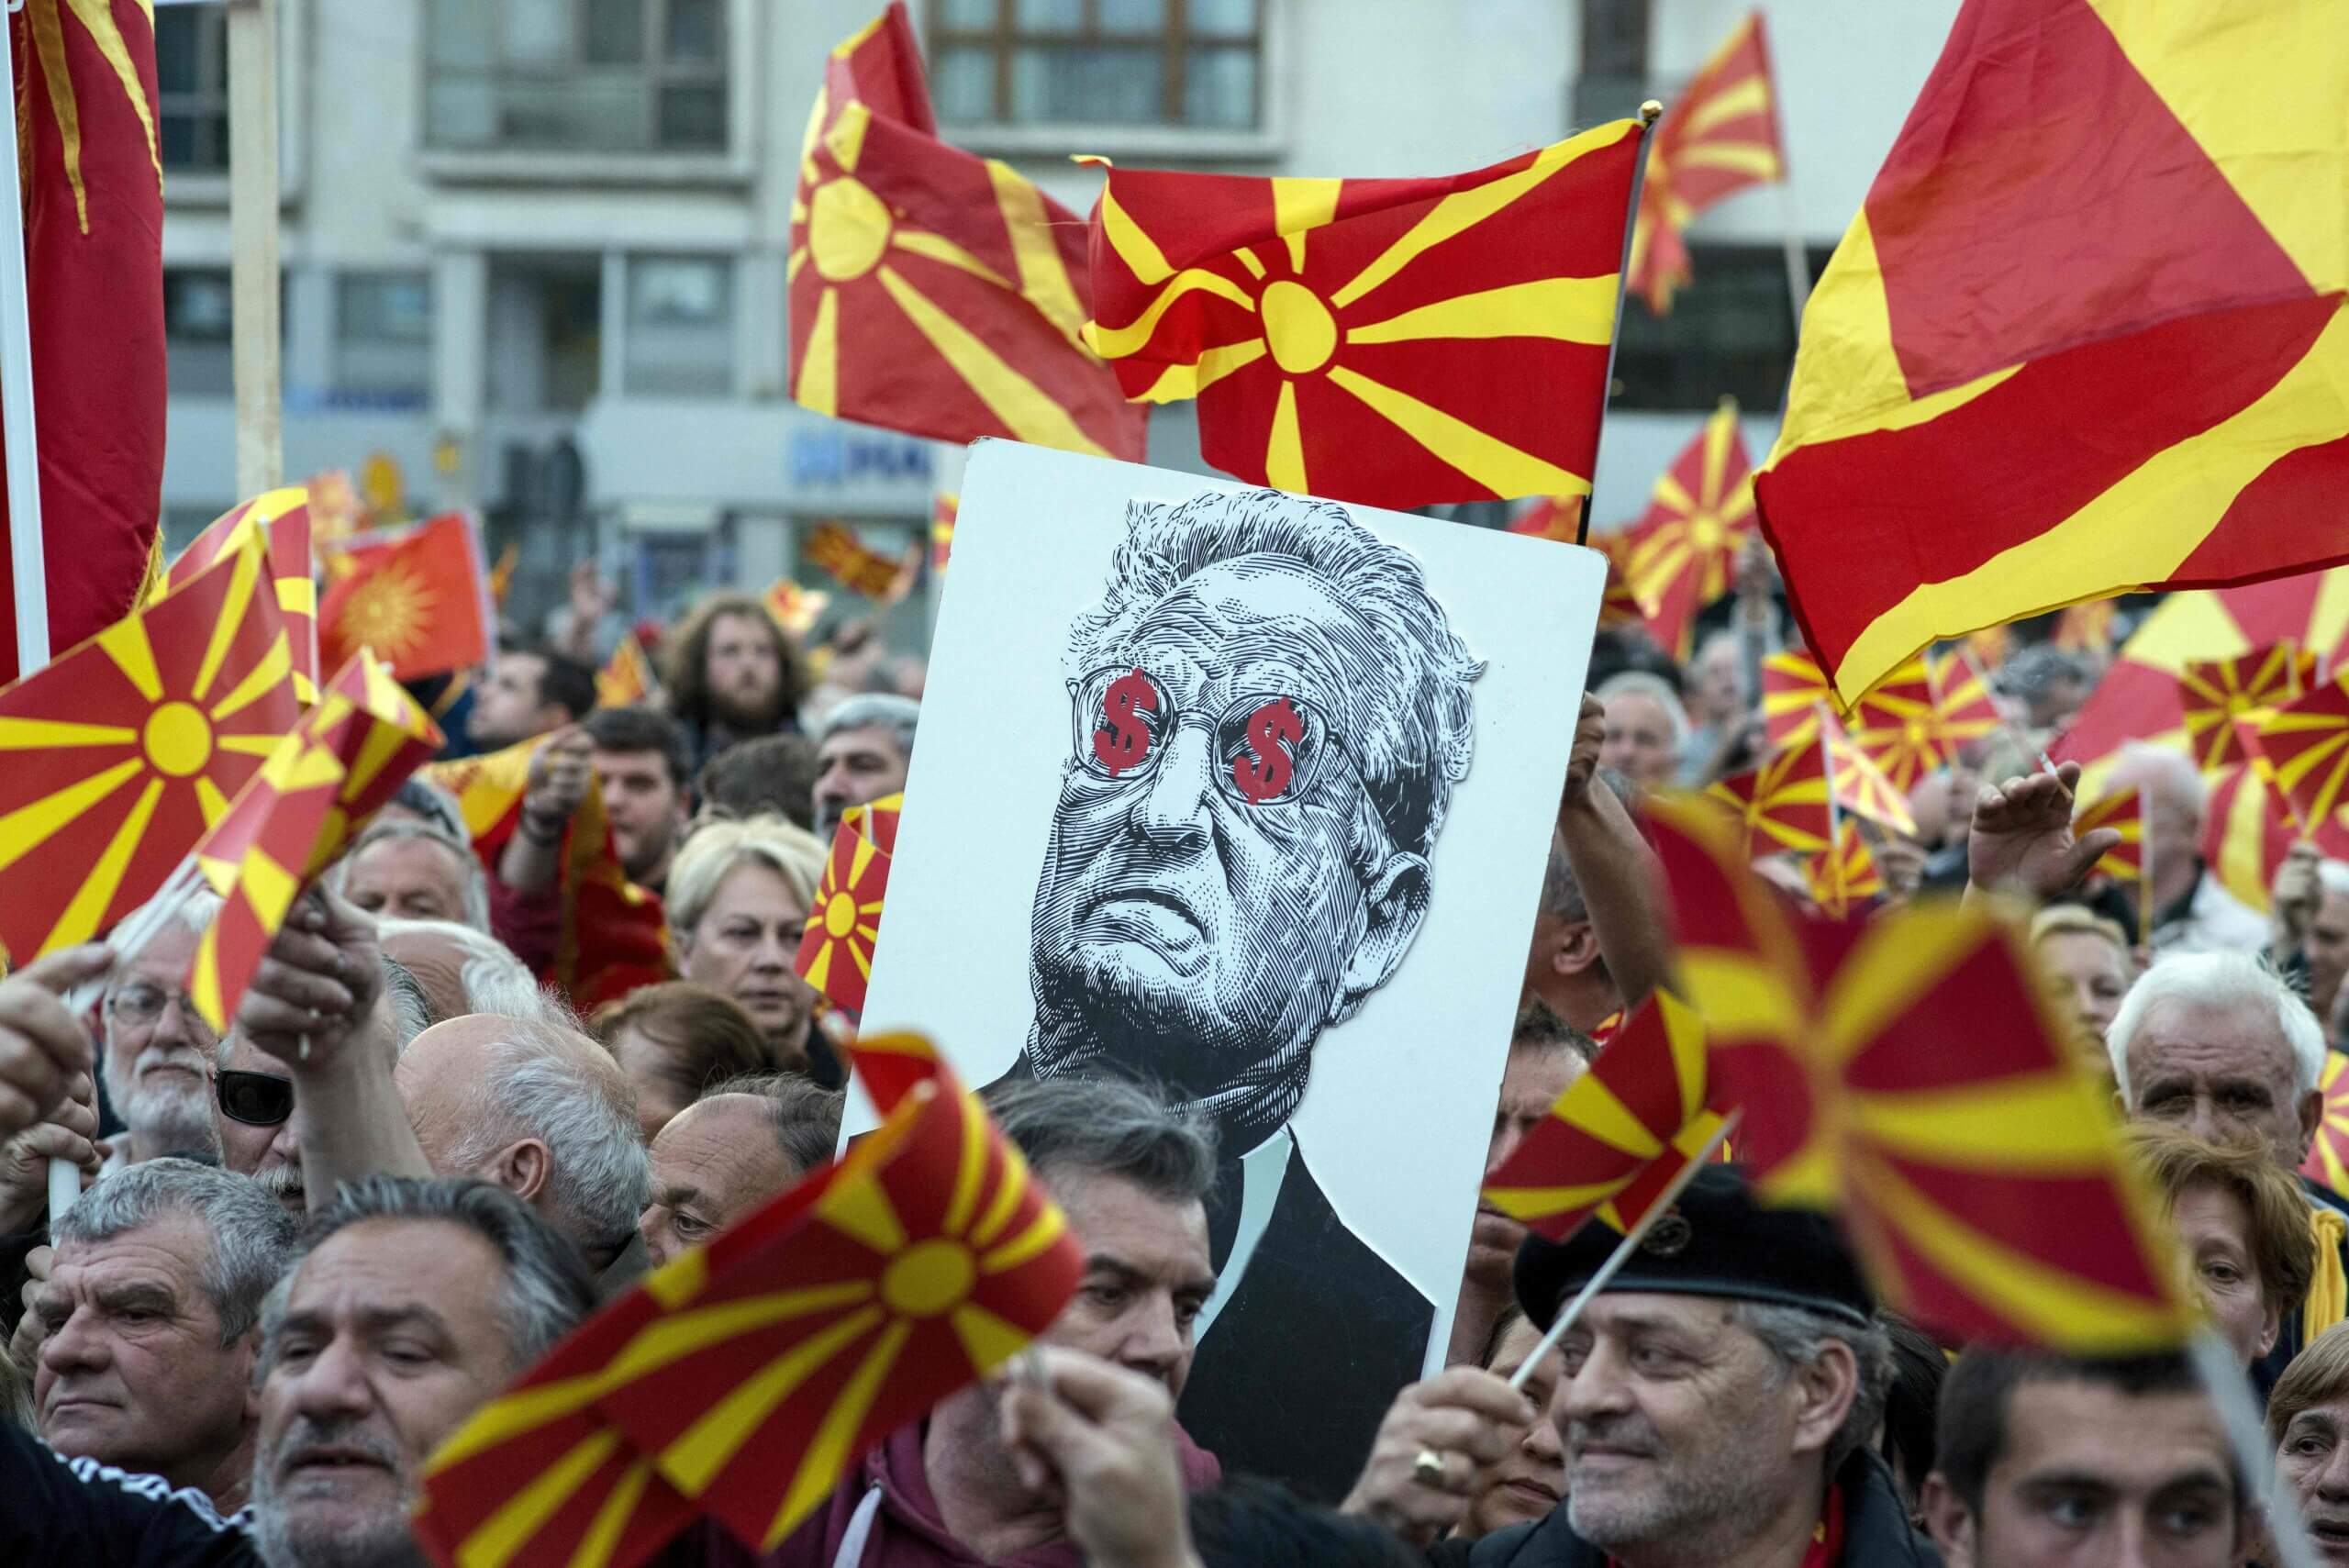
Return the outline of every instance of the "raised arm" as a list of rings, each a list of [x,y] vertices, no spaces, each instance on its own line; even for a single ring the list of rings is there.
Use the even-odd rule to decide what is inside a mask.
[[[1597,775],[1598,759],[1605,730],[1605,707],[1594,695],[1584,694],[1557,819],[1557,832],[1583,895],[1600,955],[1627,1010],[1636,1006],[1668,979],[1672,965],[1672,940],[1664,922],[1661,870],[1620,799]]]

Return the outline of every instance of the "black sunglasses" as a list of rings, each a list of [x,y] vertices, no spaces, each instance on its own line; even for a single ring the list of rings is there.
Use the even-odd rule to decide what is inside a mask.
[[[284,1124],[294,1111],[294,1089],[290,1078],[254,1072],[220,1069],[217,1074],[217,1100],[222,1113],[230,1118],[248,1125],[270,1127]]]

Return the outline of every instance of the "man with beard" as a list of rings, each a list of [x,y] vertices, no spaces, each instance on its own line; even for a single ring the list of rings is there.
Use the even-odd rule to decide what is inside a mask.
[[[1072,699],[1071,747],[1033,905],[1030,976],[1036,1006],[1023,1062],[1037,1077],[1108,1071],[1156,1077],[1218,1123],[1224,1161],[1209,1220],[1222,1291],[1201,1317],[1201,1362],[1183,1406],[1186,1422],[1233,1467],[1276,1477],[1325,1502],[1341,1496],[1386,1396],[1420,1371],[1434,1312],[1429,1299],[1350,1229],[1321,1191],[1286,1124],[1305,1095],[1317,1040],[1360,1010],[1404,962],[1433,895],[1429,857],[1472,751],[1474,684],[1483,668],[1453,632],[1414,557],[1361,527],[1342,506],[1268,491],[1208,493],[1177,506],[1133,502],[1102,601],[1072,625],[1063,663]],[[1262,1418],[1267,1396],[1316,1413],[1312,1441]],[[1324,1326],[1301,1355],[1298,1325]]]
[[[221,899],[201,888],[188,896],[140,949],[123,962],[106,988],[103,1006],[105,1038],[103,1079],[109,1103],[127,1130],[116,1140],[108,1170],[162,1155],[180,1153],[217,1158],[219,1146],[213,1108],[211,1077],[218,1038],[196,1009],[184,987],[198,942],[219,911]]]
[[[1433,1549],[1436,1563],[1464,1568],[1925,1568],[1934,1561],[1871,1442],[1890,1382],[1890,1351],[1856,1263],[1826,1215],[1757,1207],[1744,1176],[1731,1166],[1705,1167],[1563,1337],[1554,1416],[1565,1451],[1567,1501],[1540,1520]],[[1489,1467],[1501,1461],[1538,1412],[1491,1373],[1458,1366],[1403,1392],[1388,1414],[1346,1511],[1366,1514],[1422,1544],[1460,1523]],[[1514,1267],[1517,1296],[1534,1325],[1546,1329],[1608,1262],[1620,1238],[1605,1226],[1589,1226],[1561,1244],[1529,1237]]]
[[[778,624],[758,598],[743,592],[718,592],[700,599],[680,627],[666,651],[664,678],[671,711],[685,729],[696,767],[737,740],[792,728],[804,691],[796,658]]]
[[[0,1422],[0,1562],[135,1568],[338,1568],[422,1564],[407,1523],[428,1455],[463,1420],[537,1360],[595,1307],[594,1288],[574,1251],[533,1218],[519,1201],[483,1182],[375,1178],[352,1185],[316,1223],[262,1312],[258,1428],[250,1509],[225,1520],[201,1494],[88,1459],[62,1460],[9,1424]]]

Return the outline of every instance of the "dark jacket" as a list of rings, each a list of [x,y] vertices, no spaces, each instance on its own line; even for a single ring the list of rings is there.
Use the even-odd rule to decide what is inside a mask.
[[[133,1475],[87,1458],[66,1461],[7,1420],[0,1419],[0,1563],[83,1568],[259,1568],[260,1558],[246,1531],[244,1513],[223,1519],[202,1494],[190,1490],[174,1491],[157,1475]]]
[[[1885,1464],[1871,1450],[1864,1448],[1845,1462],[1837,1477],[1844,1495],[1843,1546],[1835,1568],[1940,1568],[1940,1559],[1928,1540],[1912,1529],[1906,1507]],[[1561,1505],[1542,1520],[1503,1529],[1473,1543],[1442,1542],[1429,1555],[1441,1568],[1609,1568],[1608,1553],[1576,1537],[1568,1521],[1568,1505]]]

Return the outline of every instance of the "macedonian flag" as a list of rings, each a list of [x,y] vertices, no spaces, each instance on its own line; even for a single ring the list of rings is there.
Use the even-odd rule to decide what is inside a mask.
[[[284,739],[194,851],[198,866],[223,903],[191,962],[184,987],[215,1031],[225,1032],[254,970],[273,941],[295,897],[355,839],[373,815],[444,741],[440,730],[383,666],[363,651],[335,676],[296,730]]]
[[[596,676],[596,706],[607,707],[626,706],[644,702],[659,686],[640,641],[633,630],[623,635],[607,663]]]
[[[1756,484],[1761,510],[1807,638],[1846,695],[1854,697],[1927,643],[2021,616],[2134,589],[2230,584],[2303,571],[2349,558],[2335,504],[2349,450],[2349,255],[2341,195],[2349,180],[2349,30],[2335,7],[2283,0],[2196,6],[2067,0],[1965,0],[1939,62],[1809,305],[1780,438]]]
[[[1828,752],[1814,726],[1791,743],[1774,751],[1752,770],[1718,780],[1707,788],[1703,798],[1710,805],[1725,808],[1741,825],[1744,853],[1756,857],[1786,851],[1809,855],[1830,845],[1834,835],[1836,817]]]
[[[1755,532],[1750,458],[1741,433],[1735,400],[1723,398],[1712,416],[1654,486],[1648,509],[1631,529],[1630,581],[1660,648],[1684,662],[1688,657],[1695,614],[1727,595],[1733,584],[1738,557]]]
[[[495,617],[475,522],[464,513],[447,513],[409,528],[354,538],[324,555],[326,591],[319,613],[320,658],[328,667],[340,668],[362,647],[373,650],[403,681],[465,668],[487,660],[495,643]]]
[[[2336,1194],[2349,1197],[2349,1057],[2336,1051],[2327,1051],[2318,1084],[2324,1102],[2319,1129],[2299,1169],[2301,1174]]]
[[[1656,127],[1641,195],[1628,283],[1658,316],[1668,313],[1673,293],[1691,280],[1691,268],[1682,233],[1694,216],[1740,189],[1786,179],[1787,166],[1763,19],[1758,12],[1746,17],[1699,69]]]
[[[852,1016],[863,1013],[892,857],[867,835],[862,823],[843,819],[838,828],[796,958],[796,971],[813,988]]]
[[[868,547],[853,529],[837,522],[823,522],[810,530],[802,548],[807,559],[846,588],[885,606],[901,602],[911,590],[922,553],[918,546],[901,558],[890,557]]]
[[[1131,396],[1153,403],[1197,397],[1203,456],[1247,482],[1386,506],[1536,495],[1588,495],[1617,317],[1625,230],[1642,138],[1639,122],[1625,119],[1474,172],[1432,180],[1271,178],[1111,169],[1091,220],[1096,317],[1086,334]]]
[[[235,548],[244,530],[260,531],[263,536],[269,569],[288,634],[295,691],[305,705],[317,700],[318,660],[316,587],[312,547],[312,517],[308,490],[301,485],[274,489],[235,507],[209,525],[183,550],[150,593],[155,600],[182,586]]]
[[[0,944],[12,964],[95,938],[154,894],[294,726],[300,716],[288,638],[259,534],[248,533],[234,550],[160,602],[145,605],[0,694]]]
[[[1867,922],[1830,922],[1791,908],[1761,887],[1712,819],[1659,799],[1648,824],[1680,923],[1683,989],[1709,1029],[1717,1106],[1746,1106],[1737,1145],[1764,1200],[1836,1210],[1887,1307],[1947,1335],[2048,1346],[2071,1353],[2110,1353],[2180,1344],[2193,1319],[2174,1245],[2118,1138],[2109,1094],[2086,1073],[2040,989],[2019,937],[1992,913],[1947,901],[1917,901]]]
[[[1594,1216],[1620,1234],[1633,1229],[1684,1168],[1698,1158],[1721,1127],[1721,1118],[1708,1107],[1706,1039],[1703,1019],[1675,996],[1661,990],[1626,1019],[1584,1073],[1576,1078],[1499,1167],[1486,1176],[1482,1195],[1497,1208],[1553,1241],[1564,1241]]]
[[[2302,662],[2296,644],[2288,638],[2237,657],[2188,662],[2179,675],[2188,747],[2202,772],[2214,773],[2250,756],[2248,740],[2280,706],[2299,699],[2313,669]]]
[[[1138,461],[1144,455],[1144,412],[1130,406],[1078,336],[1089,308],[1081,219],[1003,162],[969,155],[938,139],[904,7],[894,0],[885,14],[832,51],[806,135],[792,209],[788,282],[793,397],[816,411],[958,443],[990,436]]]
[[[2258,726],[2256,748],[2273,770],[2275,785],[2288,802],[2301,823],[2321,823],[2332,819],[2349,788],[2349,673],[2339,674],[2265,717]]]
[[[855,1069],[885,1119],[841,1157],[700,1248],[676,1258],[573,1334],[506,1395],[473,1416],[430,1459],[417,1531],[441,1562],[532,1568],[592,1562],[627,1568],[655,1549],[694,1511],[713,1514],[754,1551],[771,1551],[833,1492],[850,1465],[874,1443],[1013,1356],[1056,1318],[1084,1273],[1083,1252],[1058,1207],[979,1104],[919,1039],[896,1037],[859,1042]]]
[[[1804,860],[1801,867],[1807,887],[1822,913],[1835,919],[1848,918],[1856,901],[1880,897],[1886,886],[1873,850],[1854,817],[1841,817],[1834,843]]]

